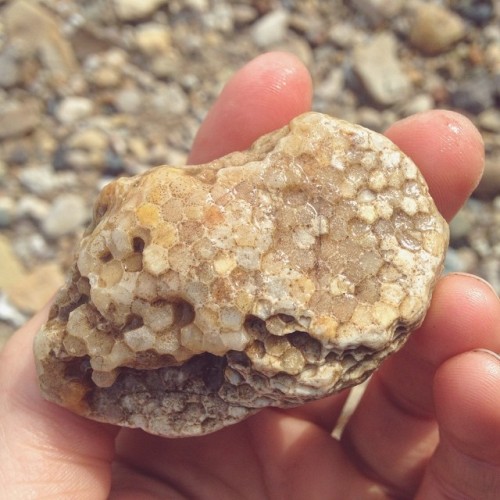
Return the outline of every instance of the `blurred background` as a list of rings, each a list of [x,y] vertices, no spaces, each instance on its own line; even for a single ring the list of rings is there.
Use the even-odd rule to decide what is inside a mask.
[[[314,109],[381,131],[401,117],[436,108],[455,109],[470,117],[484,136],[486,151],[486,172],[474,195],[451,224],[451,244],[446,263],[447,271],[468,271],[488,279],[500,293],[500,0],[303,0],[83,0],[0,0],[0,344],[35,311],[42,307],[62,283],[99,189],[114,177],[139,173],[151,166],[166,164],[183,165],[200,122],[232,73],[256,55],[273,49],[294,52],[310,69],[315,85]]]

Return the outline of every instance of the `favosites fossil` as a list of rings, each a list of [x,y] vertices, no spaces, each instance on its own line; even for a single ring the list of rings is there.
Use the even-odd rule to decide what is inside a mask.
[[[290,124],[257,140],[248,151],[233,153],[207,164],[177,168],[162,166],[135,177],[118,179],[105,187],[96,202],[93,221],[83,237],[75,263],[52,308],[48,322],[37,335],[34,348],[41,389],[44,397],[92,419],[142,429],[151,433],[171,437],[201,435],[239,421],[267,406],[289,407],[323,397],[363,381],[390,354],[401,347],[410,332],[421,324],[442,266],[448,241],[448,228],[430,196],[417,166],[383,135],[319,113],[307,113],[292,120]]]

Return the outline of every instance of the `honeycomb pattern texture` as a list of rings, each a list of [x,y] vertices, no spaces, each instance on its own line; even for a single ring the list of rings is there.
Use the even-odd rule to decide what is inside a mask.
[[[328,395],[364,380],[423,320],[436,278],[440,274],[448,240],[448,229],[431,198],[417,166],[385,137],[355,125],[318,113],[308,113],[294,119],[288,126],[260,138],[248,151],[232,153],[208,164],[178,168],[162,166],[136,177],[120,179],[105,186],[96,203],[92,223],[84,235],[74,266],[52,309],[48,321],[35,339],[35,356],[43,396],[89,418],[130,427],[140,427],[151,433],[173,437],[205,434],[239,421],[266,406],[288,407]]]

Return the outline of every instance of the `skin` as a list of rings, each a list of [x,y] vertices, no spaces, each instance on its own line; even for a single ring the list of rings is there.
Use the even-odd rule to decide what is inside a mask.
[[[46,307],[12,337],[0,355],[0,498],[142,499],[157,498],[278,499],[399,498],[438,499],[444,498],[497,499],[500,485],[500,358],[493,353],[500,352],[500,302],[491,287],[477,277],[456,274],[442,278],[437,285],[427,318],[401,351],[390,358],[374,376],[340,440],[333,439],[330,434],[340,414],[347,392],[291,410],[267,409],[241,423],[204,437],[171,440],[89,421],[43,400],[38,391],[32,351],[33,336],[48,315]],[[233,150],[245,148],[262,134],[286,124],[292,117],[310,109],[312,80],[304,66],[292,55],[271,52],[251,61],[230,80],[199,130],[190,159],[192,163],[205,162]],[[440,211],[450,220],[470,194],[482,174],[483,146],[479,133],[466,118],[450,111],[432,111],[401,120],[385,133],[415,160],[426,178]]]

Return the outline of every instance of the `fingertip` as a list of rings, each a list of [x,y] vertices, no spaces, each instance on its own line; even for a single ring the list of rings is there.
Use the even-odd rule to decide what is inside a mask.
[[[445,110],[434,110],[414,115],[395,123],[384,133],[415,161],[428,183],[430,192],[443,216],[449,220],[461,206],[477,185],[481,177],[484,166],[484,144],[481,134],[468,118],[456,112]]]
[[[249,62],[234,75],[225,86],[219,97],[207,115],[196,136],[188,162],[192,164],[207,162],[233,151],[246,149],[260,136],[285,125],[294,117],[310,109],[312,97],[312,81],[309,72],[302,62],[293,54],[284,52],[270,52],[261,55]]]
[[[448,275],[439,280],[434,291],[431,306],[420,329],[411,336],[407,348],[419,358],[425,359],[436,366],[451,357],[460,353],[483,346],[495,350],[500,348],[500,302],[491,286],[486,282],[477,276],[457,273]]]
[[[455,356],[447,361],[437,370],[434,380],[434,395],[436,416],[442,431],[460,453],[479,460],[493,460],[500,465],[500,408],[498,404],[500,400],[500,357],[496,353],[483,349],[479,349]]]

